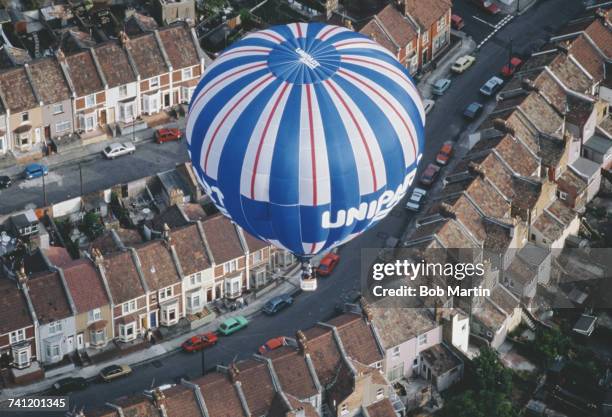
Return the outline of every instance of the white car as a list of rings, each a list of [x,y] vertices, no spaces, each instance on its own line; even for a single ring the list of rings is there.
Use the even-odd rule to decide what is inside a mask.
[[[460,74],[464,72],[466,70],[474,63],[476,59],[472,56],[470,55],[466,55],[457,59],[451,68],[451,71],[455,73]]]
[[[493,76],[479,89],[480,93],[486,96],[492,96],[503,84],[503,80],[497,76]]]
[[[133,154],[135,151],[135,147],[132,143],[126,142],[124,143],[114,143],[104,148],[103,152],[104,156],[108,159],[113,159],[120,156],[129,154]]]
[[[425,189],[419,188],[418,187],[413,190],[412,194],[409,199],[405,206],[406,210],[414,211],[416,212],[420,210],[422,206],[426,196],[427,192]]]
[[[435,104],[435,101],[430,99],[424,99],[423,101],[424,111],[425,109],[425,114],[428,114],[433,108]]]

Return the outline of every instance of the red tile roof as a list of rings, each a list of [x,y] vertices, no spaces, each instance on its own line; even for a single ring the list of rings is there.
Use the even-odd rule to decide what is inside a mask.
[[[139,73],[142,79],[146,79],[167,73],[168,69],[166,65],[162,54],[156,41],[153,33],[147,33],[143,35],[131,38],[127,46],[133,58]]]
[[[211,264],[206,253],[205,247],[199,232],[197,225],[193,223],[184,227],[173,229],[170,231],[171,243],[174,246],[184,275],[187,276],[210,268]]]
[[[247,359],[236,364],[239,371],[238,378],[242,385],[242,389],[249,409],[254,416],[262,416],[266,415],[271,405],[275,395],[275,391],[273,383],[267,364],[263,362],[256,361],[252,359]]]
[[[202,415],[195,394],[192,389],[184,386],[178,385],[164,392],[166,399],[165,403],[166,405],[167,417],[202,417]]]
[[[170,252],[163,241],[155,240],[136,248],[137,253],[141,264],[141,269],[148,287],[150,291],[156,291],[182,281],[178,273]]]
[[[242,247],[235,227],[230,220],[221,214],[217,214],[202,221],[202,224],[206,238],[211,250],[213,259],[216,264],[221,264],[240,257],[244,256],[244,251]]]
[[[129,251],[111,253],[110,255],[105,255],[103,264],[112,298],[115,304],[120,304],[139,297],[145,295],[139,276]]]
[[[0,334],[4,334],[19,329],[33,325],[33,322],[25,299],[22,293],[17,287],[15,282],[5,278],[0,278]]]
[[[57,267],[61,267],[66,264],[71,263],[72,259],[68,252],[65,248],[57,246],[51,246],[48,248],[43,250],[48,259],[51,263],[53,265]]]
[[[413,17],[421,26],[423,30],[429,30],[432,24],[439,20],[443,16],[450,11],[452,5],[451,0],[431,0],[426,2],[421,0],[406,0],[406,13]]]
[[[100,276],[91,261],[84,259],[78,259],[62,267],[65,279],[75,305],[77,313],[84,313],[109,304],[109,301]]]
[[[98,58],[102,72],[108,84],[108,87],[111,88],[137,81],[136,76],[128,60],[126,52],[118,43],[111,41],[95,47],[94,50]]]
[[[5,104],[10,111],[15,112],[23,112],[38,107],[38,103],[28,79],[24,67],[18,68],[0,72],[0,90],[2,90],[4,94]]]
[[[612,59],[612,32],[609,26],[605,26],[600,19],[595,19],[593,23],[588,26],[585,31],[597,46],[601,49],[608,59]]]
[[[93,59],[89,51],[83,51],[66,57],[66,61],[70,78],[76,91],[77,96],[84,96],[103,91],[104,87],[100,78]]]
[[[46,58],[34,61],[29,64],[30,72],[32,77],[32,81],[37,92],[45,104],[59,103],[64,100],[69,100],[71,96],[71,92],[67,82],[59,64],[55,58]]]
[[[327,323],[336,327],[343,345],[349,357],[365,365],[371,365],[383,359],[382,355],[379,350],[374,336],[370,327],[360,315],[347,313],[336,317]]]
[[[187,25],[183,23],[160,28],[159,35],[167,55],[174,70],[175,70],[200,64],[199,57],[191,35],[190,30]]]
[[[310,354],[312,361],[321,384],[324,386],[331,384],[334,380],[338,370],[342,363],[342,357],[332,333],[331,329],[319,325],[308,329],[303,332],[307,340],[307,348],[306,352]]]
[[[278,349],[272,352],[271,358],[274,370],[278,377],[283,391],[294,396],[299,399],[303,400],[311,397],[317,394],[316,387],[309,370],[305,359],[297,350],[291,347],[286,346]]]
[[[389,399],[385,398],[385,399],[379,401],[367,407],[367,410],[369,417],[395,417],[396,415],[395,411]]]
[[[245,416],[239,397],[235,388],[227,377],[220,373],[210,373],[203,377],[193,381],[193,382],[201,387],[201,391],[207,408],[211,417],[241,417]]]

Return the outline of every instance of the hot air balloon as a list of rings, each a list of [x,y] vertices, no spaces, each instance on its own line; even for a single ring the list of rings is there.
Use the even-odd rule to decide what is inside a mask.
[[[249,34],[222,53],[205,71],[190,101],[186,132],[191,160],[199,181],[220,211],[250,234],[292,253],[302,262],[302,288],[311,290],[317,287],[310,265],[311,256],[331,249],[357,236],[384,218],[406,193],[415,175],[423,146],[425,115],[419,94],[405,68],[385,49],[369,38],[346,28],[316,23],[297,23],[270,28]]]

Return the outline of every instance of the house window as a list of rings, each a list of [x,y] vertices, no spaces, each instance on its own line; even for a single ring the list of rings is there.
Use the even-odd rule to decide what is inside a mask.
[[[104,344],[106,340],[106,333],[105,329],[94,331],[93,329],[90,333],[90,344],[95,346],[99,346]]]
[[[126,122],[132,122],[134,118],[134,102],[133,101],[129,102],[119,103],[119,117],[121,121]]]
[[[253,263],[258,263],[262,261],[263,257],[263,250],[256,251],[258,252],[253,253]]]
[[[427,343],[427,334],[423,334],[418,336],[418,345],[421,346]]]
[[[195,87],[182,87],[181,92],[182,97],[182,101],[186,103],[190,101],[192,96],[195,89]]]
[[[28,366],[30,362],[30,345],[13,350],[13,359],[14,363],[17,368],[23,368]]]
[[[401,347],[397,346],[393,348],[392,353],[392,357],[395,358],[399,357],[400,355],[400,348]]]
[[[192,68],[186,68],[182,70],[182,80],[184,80],[192,78]]]
[[[120,338],[124,341],[129,341],[135,339],[136,335],[136,324],[137,323],[134,322],[127,324],[121,324],[119,328],[119,330]]]
[[[427,44],[429,41],[429,36],[428,31],[425,31],[422,36],[422,44]]]
[[[89,323],[101,320],[102,318],[101,310],[99,307],[88,312],[88,323]]]
[[[151,78],[149,82],[149,86],[151,89],[159,87],[159,77],[153,77],[155,78]]]
[[[190,284],[193,285],[200,284],[202,281],[202,274],[203,273],[199,272],[194,274],[190,277]]]
[[[403,362],[395,366],[390,370],[389,369],[388,375],[387,375],[390,382],[392,382],[396,381],[400,379],[404,376],[404,366]]]
[[[29,131],[24,133],[18,134],[16,135],[19,146],[25,146],[29,145],[30,137]]]
[[[95,96],[96,95],[92,94],[85,97],[85,103],[86,107],[93,107],[95,104]]]
[[[48,358],[53,359],[58,357],[61,356],[61,351],[59,343],[51,343],[53,344],[48,344],[46,347],[46,353]]]
[[[418,367],[418,357],[416,357],[413,361],[413,367]]]
[[[558,195],[559,199],[563,200],[563,201],[567,200],[568,195],[567,193],[562,191],[558,191]]]
[[[170,286],[159,291],[159,299],[160,301],[164,300],[173,296],[173,287]]]
[[[377,400],[381,400],[384,396],[384,388],[378,388],[376,392],[376,398]]]
[[[153,114],[159,112],[160,102],[159,97],[159,93],[155,93],[150,95],[143,95],[142,102],[143,113],[144,112],[148,114]]]
[[[162,322],[167,325],[170,325],[176,323],[178,319],[177,316],[177,308],[174,306],[164,309],[162,309]]]
[[[52,110],[54,115],[63,113],[64,112],[63,105],[62,103],[56,103],[58,104],[54,104]]]
[[[29,113],[27,112],[25,112],[21,114],[21,122],[23,123],[29,121]]]
[[[85,131],[89,131],[94,130],[95,126],[97,122],[97,116],[94,112],[90,114],[86,115],[79,115],[79,125],[81,129]]]
[[[122,97],[126,97],[128,92],[127,87],[126,85],[123,85],[119,86],[119,96]]]
[[[123,315],[128,314],[136,310],[136,301],[134,300],[130,300],[130,301],[123,304],[122,305],[122,313]]]
[[[438,32],[442,32],[444,29],[446,25],[446,16],[444,16],[440,18],[437,23],[437,30]]]
[[[187,308],[193,310],[199,309],[201,305],[201,295],[199,291],[192,294],[187,297]]]
[[[25,333],[25,329],[21,329],[10,333],[10,343],[13,344],[17,343],[21,341],[25,340],[26,336]]]
[[[380,361],[375,363],[375,368],[378,369],[382,369],[382,362]]]
[[[54,334],[62,331],[62,322],[60,321],[56,321],[49,324],[49,334]]]
[[[234,259],[223,264],[224,275],[235,271],[238,267],[238,260],[236,259]]]
[[[63,121],[56,123],[56,133],[60,134],[68,131],[71,129],[71,123],[68,119],[67,121]]]
[[[340,415],[345,415],[349,413],[348,405],[349,404],[343,403],[340,408]]]
[[[241,276],[236,277],[231,279],[227,279],[225,282],[225,295],[231,297],[236,297],[240,295],[241,293]]]

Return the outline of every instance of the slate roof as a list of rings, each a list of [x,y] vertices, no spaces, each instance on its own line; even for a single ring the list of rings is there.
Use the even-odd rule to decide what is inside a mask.
[[[30,72],[32,77],[32,81],[36,90],[45,104],[58,103],[71,98],[71,92],[57,59],[53,58],[45,58],[43,59],[34,61],[29,64]]]
[[[0,321],[0,334],[4,334],[19,329],[33,325],[33,322],[25,299],[22,293],[18,288],[15,282],[6,278],[0,278],[0,317],[3,317]]]
[[[208,410],[211,417],[241,417],[245,416],[244,411],[241,405],[240,399],[235,388],[227,377],[220,373],[209,373],[203,377],[193,381],[195,383],[200,386],[203,397]]]
[[[32,87],[29,82],[24,68],[22,67],[0,72],[0,90],[4,93],[5,104],[11,112],[23,112],[38,107],[38,103],[34,94]]]
[[[443,344],[439,344],[430,347],[420,353],[435,375],[440,376],[461,365],[461,361],[449,350]]]
[[[147,33],[143,35],[131,38],[126,47],[130,52],[135,62],[138,72],[142,79],[146,79],[167,73],[168,69],[166,65],[161,51],[156,41],[153,33]]]
[[[38,320],[40,324],[46,324],[72,316],[72,312],[70,308],[68,298],[61,282],[60,275],[56,272],[45,272],[33,275],[28,278],[28,287],[31,300]]]
[[[271,405],[275,395],[274,385],[266,363],[257,361],[253,359],[249,359],[236,363],[239,372],[238,379],[241,383],[245,398],[249,409],[254,416],[261,416],[266,415]]]
[[[183,227],[170,230],[171,243],[175,248],[183,273],[187,276],[210,268],[211,264],[206,253],[204,245],[196,224],[193,223]]]
[[[235,227],[230,220],[221,214],[218,214],[207,218],[202,221],[204,232],[211,251],[214,262],[218,265],[244,256],[244,251],[242,247]]]
[[[181,23],[165,27],[159,29],[159,34],[168,57],[173,68],[175,70],[192,66],[199,64],[200,60],[189,29],[187,25]]]
[[[142,273],[150,291],[156,291],[175,284],[181,282],[181,278],[178,273],[170,252],[163,241],[159,240],[154,240],[142,245],[136,249],[141,265]]]
[[[94,61],[90,52],[86,50],[81,52],[66,56],[66,61],[70,78],[74,86],[77,96],[84,96],[96,93],[104,90],[104,86],[96,68]]]
[[[136,75],[131,67],[125,50],[116,42],[111,41],[100,45],[94,48],[94,50],[100,64],[102,72],[110,88],[131,83],[136,81]]]
[[[80,259],[72,262],[62,268],[67,285],[73,299],[77,313],[84,313],[109,304],[109,301],[100,276],[92,262],[86,259]]]
[[[139,297],[145,295],[139,276],[129,251],[124,251],[105,255],[104,264],[106,275],[112,297],[115,304],[120,304]]]

